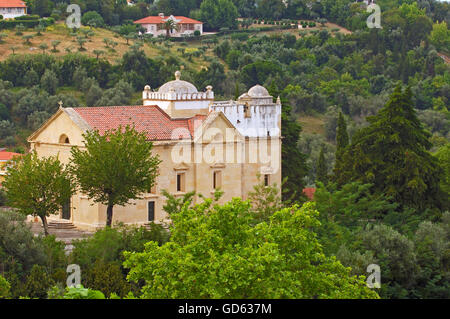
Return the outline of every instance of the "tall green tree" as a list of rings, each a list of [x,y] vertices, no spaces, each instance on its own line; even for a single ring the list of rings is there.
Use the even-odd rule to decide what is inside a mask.
[[[153,144],[147,140],[145,133],[137,131],[129,126],[113,129],[101,134],[97,131],[89,131],[83,135],[85,143],[85,150],[78,148],[72,148],[72,170],[81,191],[96,202],[107,206],[107,214],[106,225],[111,228],[113,216],[113,206],[118,205],[125,206],[131,199],[139,199],[142,194],[149,191],[154,184],[157,173],[157,169],[160,162],[158,156],[152,155]]]
[[[325,159],[325,154],[324,156],[325,149],[324,151],[325,146],[323,145],[320,152],[319,159],[317,164],[316,171],[317,181],[318,181],[326,185],[328,181],[328,168]]]
[[[3,185],[6,190],[8,201],[11,206],[20,210],[23,214],[37,216],[42,220],[45,235],[49,236],[47,220],[47,217],[58,212],[62,207],[70,198],[74,190],[68,169],[59,161],[57,157],[39,158],[35,152],[13,159],[12,165],[8,169]]]
[[[291,113],[292,108],[283,94],[281,97],[282,106],[281,125],[281,133],[283,137],[282,148],[282,177],[284,181],[282,193],[283,200],[288,200],[301,201],[305,200],[303,192],[305,185],[304,179],[307,173],[308,169],[306,162],[306,155],[301,152],[298,146],[298,143],[302,129],[301,125],[293,117]],[[274,82],[269,89],[270,94],[273,96],[278,96],[278,90]]]
[[[340,181],[340,176],[343,164],[343,156],[347,147],[349,143],[349,138],[347,130],[347,125],[344,117],[342,113],[343,112],[339,112],[338,123],[336,133],[336,151],[335,156],[336,160],[334,170],[334,180]]]
[[[424,129],[415,112],[409,87],[403,91],[401,87],[397,86],[386,105],[381,109],[377,115],[367,118],[370,125],[355,133],[351,144],[343,156],[342,162],[344,166],[337,182],[354,181],[373,184],[373,191],[386,194],[405,206],[421,208],[428,207],[442,208],[443,202],[442,192],[439,186],[442,172],[437,159],[428,151],[432,146],[429,141],[430,133]]]
[[[200,7],[200,16],[202,20],[205,24],[205,29],[218,30],[221,28],[237,29],[237,24],[238,12],[236,7],[231,0],[204,0]]]

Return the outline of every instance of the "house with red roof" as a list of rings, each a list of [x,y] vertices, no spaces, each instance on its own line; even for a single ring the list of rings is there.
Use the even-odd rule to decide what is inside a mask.
[[[20,156],[22,156],[22,154],[7,151],[4,149],[0,149],[0,187],[4,179],[5,174],[6,176],[6,171],[8,163],[14,158]]]
[[[20,0],[0,0],[0,15],[2,15],[4,19],[10,19],[25,15],[27,15],[27,6],[25,2]]]
[[[143,89],[141,105],[121,106],[61,107],[53,116],[28,138],[31,150],[36,151],[39,157],[57,156],[62,163],[70,164],[72,147],[84,148],[84,132],[96,130],[101,134],[119,127],[132,126],[139,132],[144,133],[153,145],[152,152],[158,155],[162,161],[158,168],[158,175],[153,188],[136,200],[124,206],[114,207],[113,223],[137,224],[143,225],[150,222],[167,222],[168,216],[163,209],[166,199],[162,191],[166,190],[176,197],[180,197],[192,191],[210,198],[218,188],[223,192],[221,203],[229,201],[236,197],[246,199],[256,184],[263,183],[267,186],[274,184],[281,185],[281,103],[279,98],[276,103],[266,89],[258,84],[234,101],[215,101],[214,94],[212,86],[207,86],[204,91],[199,91],[194,84],[181,79],[181,72],[177,71],[174,79],[154,90],[148,85]],[[106,206],[94,202],[84,194],[76,193],[58,214],[51,216],[50,220],[68,220],[80,229],[93,230],[106,226]],[[201,197],[196,197],[195,201],[201,201]]]
[[[189,36],[193,35],[195,31],[199,31],[201,36],[203,33],[203,23],[199,21],[189,18],[182,16],[164,16],[164,13],[161,13],[157,16],[150,16],[133,22],[136,24],[139,24],[145,29],[147,34],[151,34],[155,37],[167,35],[167,31],[164,25],[168,20],[173,20],[177,26],[174,30],[169,30],[170,36],[175,37]]]

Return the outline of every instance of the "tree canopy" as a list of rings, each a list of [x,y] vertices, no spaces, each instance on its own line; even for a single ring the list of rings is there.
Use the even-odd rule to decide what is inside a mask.
[[[101,134],[97,131],[88,131],[83,135],[85,142],[85,149],[72,148],[72,164],[71,169],[81,192],[87,195],[96,202],[101,203],[107,206],[107,226],[112,226],[113,210],[114,205],[125,205],[132,199],[138,199],[144,193],[148,192],[154,184],[157,173],[157,169],[160,162],[157,155],[152,154],[152,143],[148,141],[145,133],[139,133],[133,127],[128,126],[124,128],[120,127]]]

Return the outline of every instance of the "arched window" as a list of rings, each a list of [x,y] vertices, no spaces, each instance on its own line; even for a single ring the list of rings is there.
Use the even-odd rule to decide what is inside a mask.
[[[70,144],[70,141],[67,135],[63,134],[62,134],[59,139],[59,143],[62,144]]]

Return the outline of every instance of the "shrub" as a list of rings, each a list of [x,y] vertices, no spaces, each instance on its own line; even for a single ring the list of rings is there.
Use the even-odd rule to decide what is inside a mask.
[[[0,299],[4,299],[9,297],[10,293],[10,289],[11,287],[9,283],[4,277],[0,275]]]

